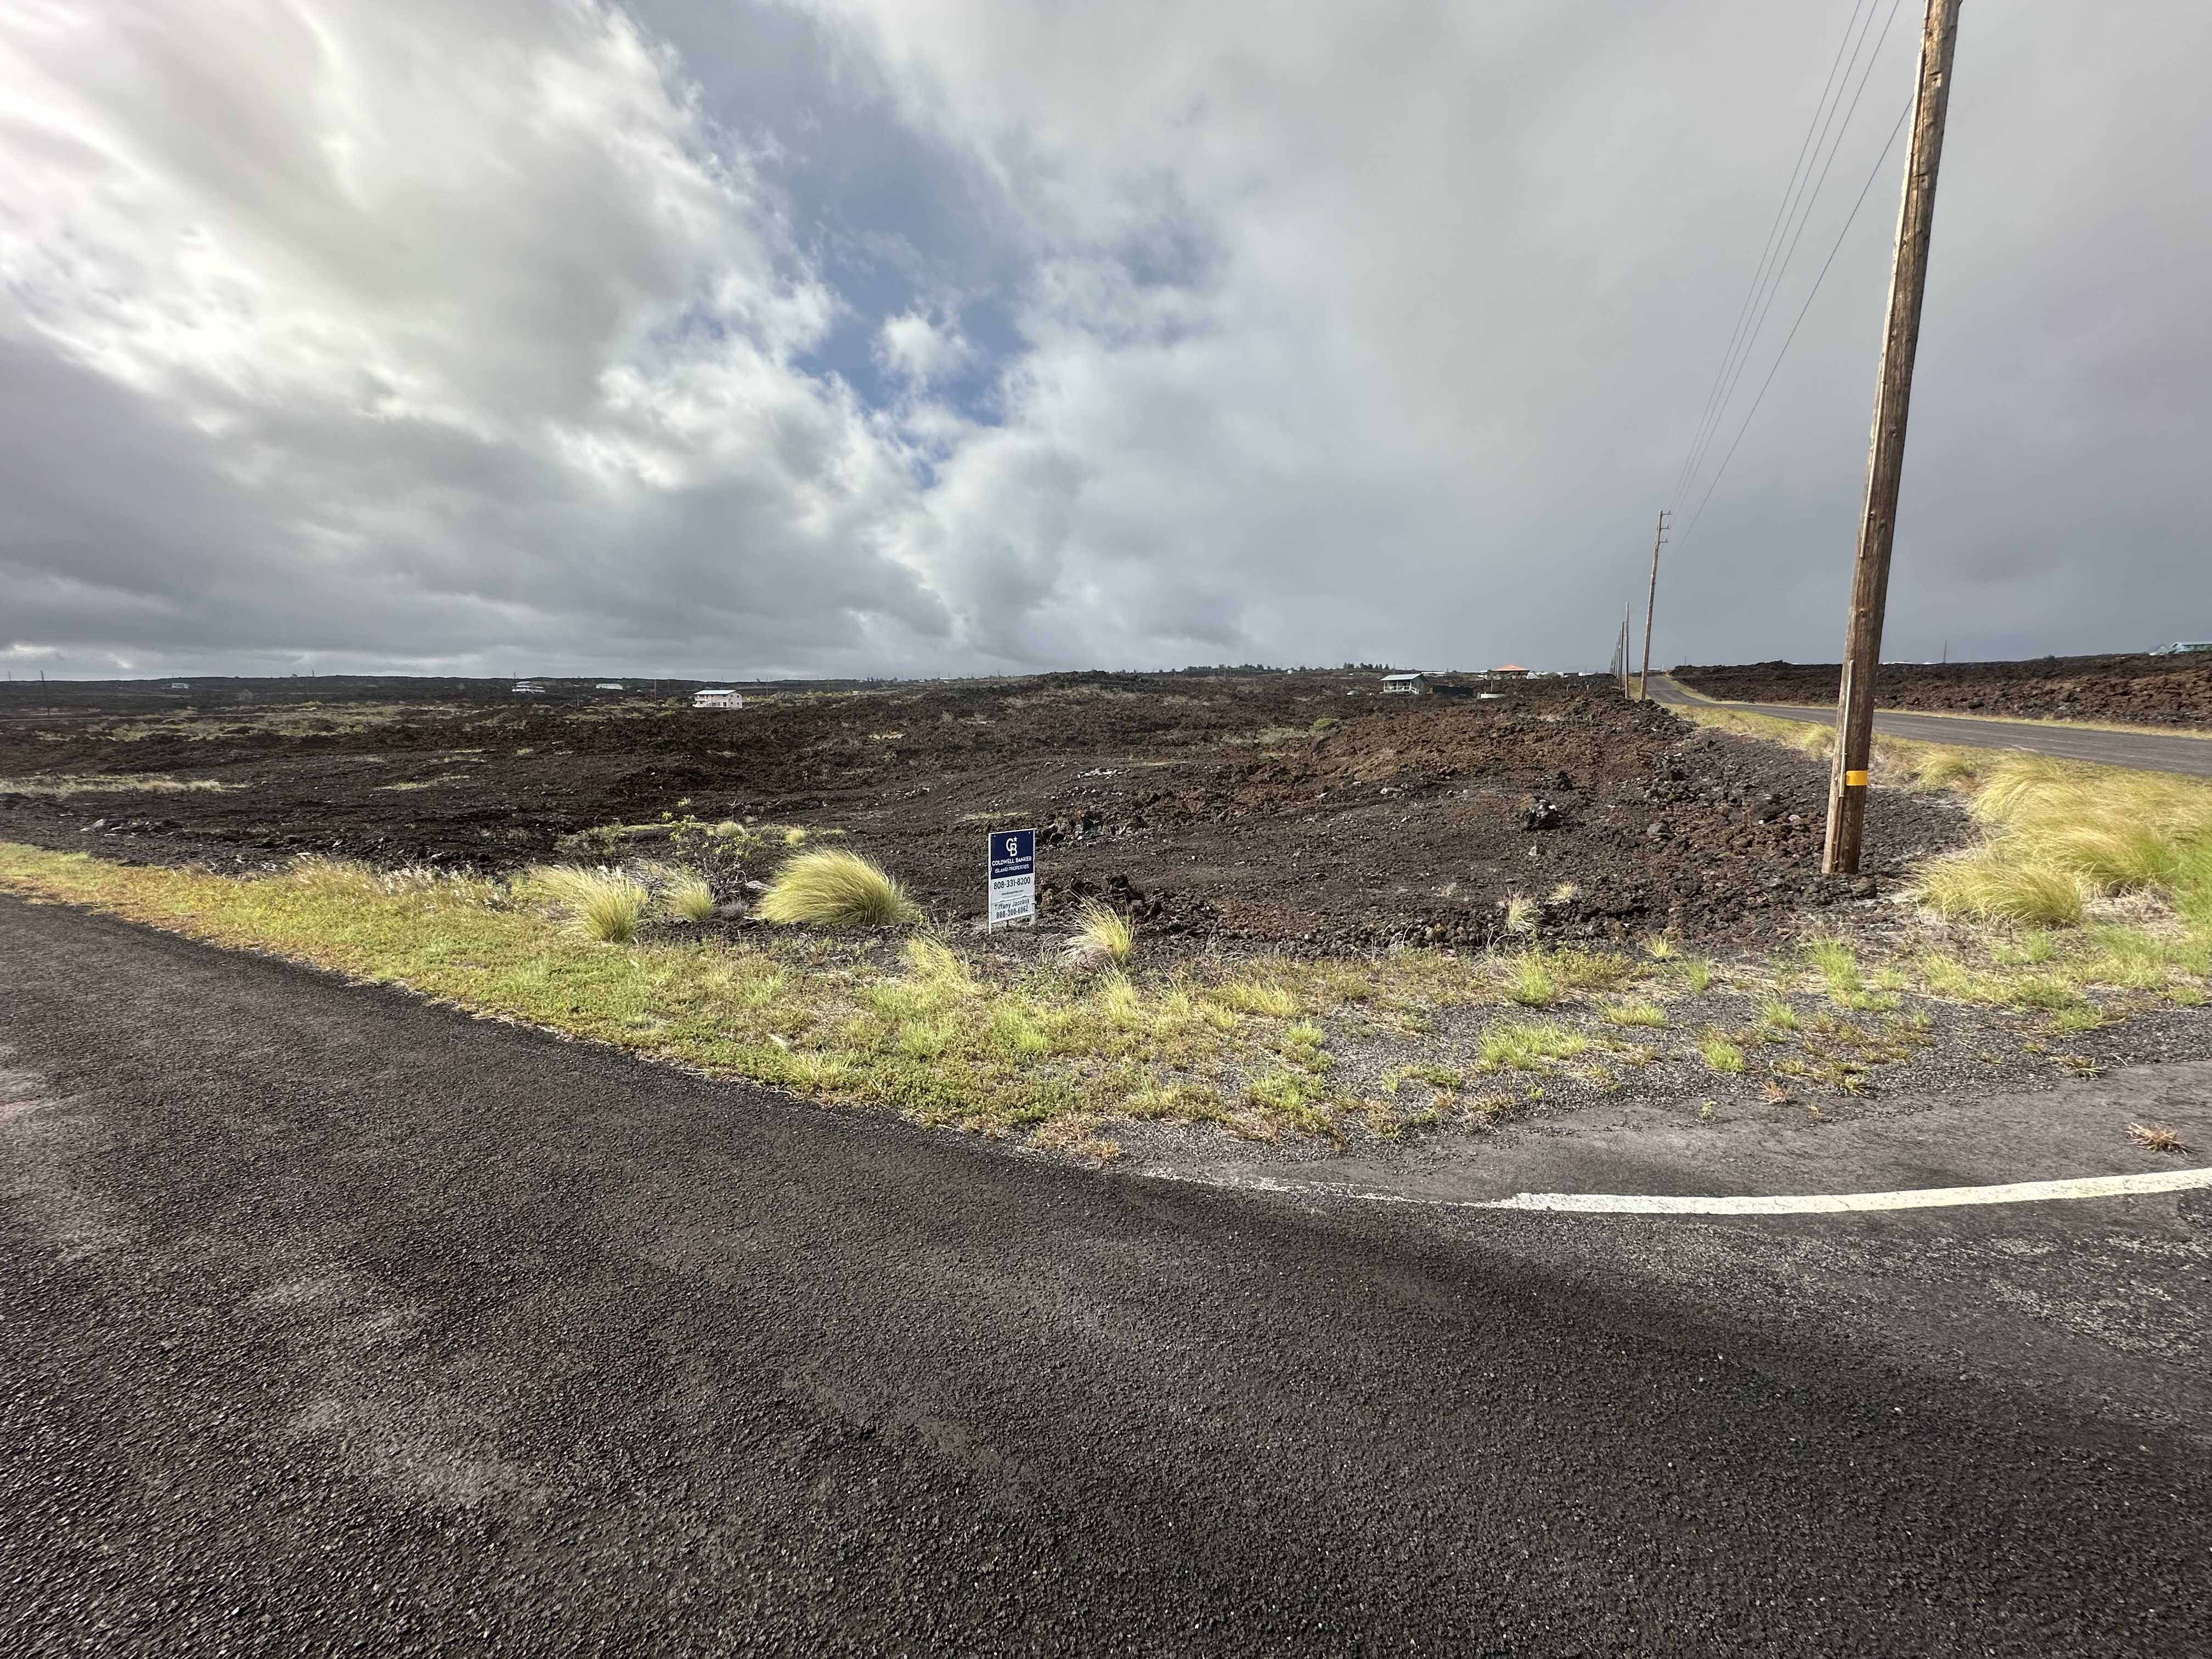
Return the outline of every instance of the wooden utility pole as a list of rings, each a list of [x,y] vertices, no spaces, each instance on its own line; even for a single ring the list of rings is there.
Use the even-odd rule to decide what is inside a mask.
[[[1652,628],[1653,611],[1656,606],[1656,592],[1661,548],[1666,539],[1665,532],[1668,514],[1662,510],[1658,516],[1652,559],[1650,592],[1647,600],[1646,619],[1641,672],[1638,681],[1638,700],[1648,700],[1648,684]]]
[[[1876,682],[1915,357],[1931,237],[1934,201],[1943,137],[1960,0],[1928,0],[1915,104],[1871,439],[1868,483],[1854,574],[1839,692],[1836,742],[1822,860],[1823,874],[1855,874],[1858,872],[1863,839]]]

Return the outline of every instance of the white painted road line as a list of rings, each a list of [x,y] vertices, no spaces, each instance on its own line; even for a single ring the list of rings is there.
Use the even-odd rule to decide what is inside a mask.
[[[1327,1183],[1291,1182],[1264,1176],[1224,1180],[1155,1172],[1154,1177],[1201,1185],[1455,1209],[1527,1211],[1592,1214],[1765,1215],[1862,1212],[2131,1196],[2212,1188],[2212,1168],[2199,1169],[1963,1187],[1840,1194],[1687,1196],[1554,1193],[1522,1193],[1497,1200],[1460,1200],[1364,1190]]]
[[[1706,1215],[1857,1212],[2114,1197],[2212,1188],[2212,1168],[1978,1186],[1860,1193],[1732,1196],[1680,1196],[1523,1193],[1507,1199],[1473,1203],[1468,1207],[1601,1213],[1692,1214]]]

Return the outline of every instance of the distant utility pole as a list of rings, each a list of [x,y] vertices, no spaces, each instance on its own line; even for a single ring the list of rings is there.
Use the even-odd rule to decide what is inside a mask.
[[[1653,611],[1656,606],[1656,592],[1661,547],[1665,544],[1667,521],[1670,514],[1662,510],[1658,516],[1652,559],[1650,592],[1648,598],[1641,672],[1638,683],[1638,697],[1639,701],[1648,699],[1648,682],[1650,656]]]
[[[1856,874],[1862,849],[1876,682],[1912,379],[1932,229],[1933,210],[1961,0],[1927,0],[1919,72],[1872,431],[1867,490],[1855,568],[1839,694],[1835,749],[1822,860],[1823,874]]]

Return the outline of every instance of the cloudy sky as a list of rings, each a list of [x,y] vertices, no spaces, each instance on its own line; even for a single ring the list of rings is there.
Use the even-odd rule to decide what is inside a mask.
[[[12,0],[0,17],[0,656],[15,676],[202,672],[905,673],[1212,662],[1600,665],[1646,562],[1655,512],[1680,498],[1656,634],[1662,659],[1834,659],[1855,528],[1903,142],[1875,164],[1911,91],[1919,0],[1301,3],[1301,0]],[[1901,515],[1888,655],[2023,655],[2212,635],[2212,338],[2206,271],[2212,245],[2212,10],[2197,0],[2023,1],[1965,9]],[[1831,121],[1832,161],[1703,467],[1677,483],[1838,47],[1857,40],[1851,121]],[[1740,444],[1742,416],[1832,247],[1834,262]]]

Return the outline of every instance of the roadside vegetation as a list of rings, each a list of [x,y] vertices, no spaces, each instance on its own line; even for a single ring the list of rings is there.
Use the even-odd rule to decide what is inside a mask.
[[[715,915],[717,903],[713,890],[707,881],[696,875],[683,875],[672,881],[667,890],[665,901],[671,920],[703,923]]]
[[[1972,808],[1988,830],[1981,847],[1931,863],[1921,877],[1920,895],[1942,914],[2000,921],[2069,925],[2080,922],[2095,901],[2131,894],[2150,895],[2166,905],[2185,925],[2200,933],[2212,925],[2212,786],[2175,776],[2081,766],[2024,755],[2008,757],[1980,778]]]
[[[237,786],[208,779],[185,780],[161,775],[49,774],[22,777],[0,777],[0,793],[57,799],[82,794],[145,793],[149,793],[220,792]]]
[[[309,858],[256,878],[132,866],[0,842],[0,890],[88,907],[233,947],[254,949],[721,1076],[1101,1159],[1115,1153],[1117,1125],[1181,1122],[1255,1138],[1490,1130],[1537,1105],[1633,1087],[1647,1098],[1788,1105],[1814,1091],[1851,1095],[1941,1042],[1983,1045],[1987,1060],[2085,1072],[2086,1036],[2155,1009],[2203,1006],[2212,994],[2212,786],[1997,753],[1893,744],[1880,757],[1890,784],[1963,793],[1984,830],[1979,846],[1929,861],[1899,900],[1777,952],[1715,962],[1659,933],[1611,949],[1558,947],[1508,923],[1495,947],[1301,958],[1146,951],[1127,914],[1089,902],[1054,938],[987,940],[934,927],[892,872],[835,842],[836,831],[693,819],[685,802],[653,823],[605,825],[562,843],[568,860],[499,879]]]
[[[566,866],[542,866],[524,878],[523,888],[548,898],[572,927],[588,939],[606,943],[624,943],[634,937],[644,916],[651,896],[641,883],[617,872]]]
[[[508,881],[308,858],[268,877],[240,879],[180,868],[125,866],[0,843],[0,886],[20,895],[82,905],[229,946],[262,950],[370,981],[402,984],[435,1000],[620,1047],[720,1076],[746,1079],[828,1100],[888,1105],[920,1119],[995,1134],[1024,1134],[1106,1156],[1097,1126],[1113,1118],[1206,1121],[1258,1137],[1328,1131],[1334,1113],[1327,1035],[1311,1015],[1366,1000],[1370,986],[1342,965],[1250,960],[1225,973],[1170,970],[1137,981],[1112,965],[1079,975],[1050,957],[1020,964],[962,951],[926,928],[891,933],[794,925],[714,940],[654,920],[649,878],[608,869],[541,866]],[[839,854],[835,884],[817,878],[828,854],[803,854],[807,916],[839,921],[856,904],[910,925],[902,896]],[[1424,1001],[1445,990],[1439,961],[1423,963]]]
[[[847,850],[836,849],[801,854],[784,866],[760,902],[759,914],[764,921],[784,925],[838,927],[891,927],[908,926],[921,920],[921,912],[898,881],[870,860]],[[804,832],[793,830],[787,834],[787,844],[796,847],[804,841]]]
[[[1940,916],[1972,922],[2033,928],[2075,929],[2088,924],[2090,949],[2189,967],[2201,960],[2204,939],[2212,930],[2212,784],[2186,777],[2071,762],[2018,751],[1965,749],[1878,738],[1873,749],[1877,782],[1917,789],[1948,789],[1964,794],[1984,832],[1978,845],[1926,862],[1917,875],[1913,895]],[[1680,711],[1701,724],[1825,757],[1833,752],[1832,728],[1695,705]],[[2131,898],[2148,902],[2136,914],[2114,906]]]
[[[1074,935],[1063,951],[1063,962],[1080,973],[1121,968],[1133,954],[1135,941],[1134,929],[1127,919],[1109,907],[1094,899],[1085,901],[1079,909]]]
[[[1916,789],[1973,789],[2005,758],[2004,751],[1950,747],[1876,735],[1872,746],[1873,769],[1878,784]],[[1829,724],[1792,720],[1700,704],[1675,706],[1671,711],[1700,726],[1782,745],[1824,761],[1833,757],[1835,731]]]

